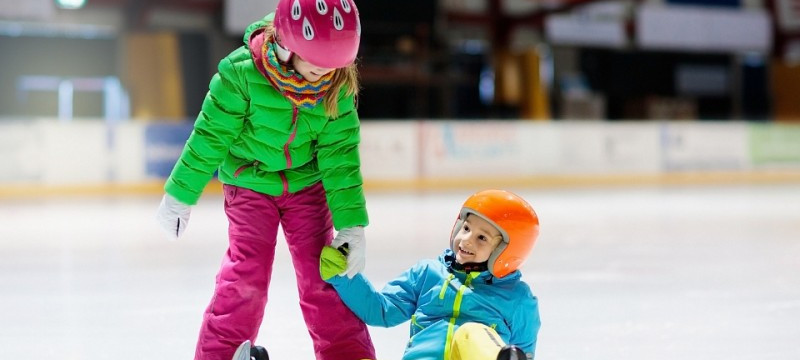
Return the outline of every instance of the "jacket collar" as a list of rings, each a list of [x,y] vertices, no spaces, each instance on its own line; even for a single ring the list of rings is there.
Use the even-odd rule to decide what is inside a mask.
[[[494,277],[488,270],[480,271],[480,274],[472,281],[479,280],[485,283],[502,283],[515,281],[519,281],[521,277],[521,271],[516,270],[502,278]],[[455,254],[451,249],[447,249],[439,256],[438,261],[440,262],[446,267],[448,271],[458,276],[459,274],[466,275],[466,273],[462,270],[460,271],[453,267],[455,260]]]
[[[262,49],[267,39],[265,28],[261,28],[256,30],[252,32],[248,41],[248,46],[252,58],[256,67],[261,74],[266,78],[268,77],[265,69],[263,63],[263,56]]]

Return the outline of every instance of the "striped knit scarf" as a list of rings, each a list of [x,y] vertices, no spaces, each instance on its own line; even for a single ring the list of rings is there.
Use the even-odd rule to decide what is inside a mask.
[[[279,91],[296,107],[308,108],[312,108],[319,104],[331,86],[332,78],[335,70],[323,76],[317,82],[310,82],[306,80],[298,73],[289,69],[277,60],[275,48],[276,44],[270,39],[263,44],[262,51],[262,62],[268,78],[274,87]]]

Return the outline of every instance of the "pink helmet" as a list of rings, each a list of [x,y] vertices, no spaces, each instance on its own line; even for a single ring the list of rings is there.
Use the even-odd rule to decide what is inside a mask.
[[[283,55],[285,61],[292,53],[296,53],[304,60],[314,65],[327,68],[339,68],[347,66],[355,60],[359,45],[361,28],[358,11],[353,0],[280,0],[277,6],[274,23],[281,46],[290,53]]]

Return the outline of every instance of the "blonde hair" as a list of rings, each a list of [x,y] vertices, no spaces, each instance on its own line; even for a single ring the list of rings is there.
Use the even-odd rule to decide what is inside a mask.
[[[328,92],[331,96],[327,96],[323,99],[323,103],[326,115],[330,117],[338,117],[338,95],[341,89],[345,88],[345,96],[353,96],[355,101],[359,92],[359,84],[357,68],[356,64],[354,63],[342,68],[336,69],[332,79],[331,87]]]
[[[355,62],[345,67],[333,70],[333,76],[331,82],[331,86],[323,100],[323,104],[326,116],[334,118],[339,116],[338,106],[339,94],[342,89],[346,89],[344,96],[354,96],[354,102],[358,95],[360,89],[360,85],[358,77],[358,72],[356,63]],[[277,37],[274,25],[271,22],[266,25],[266,35],[269,40]]]

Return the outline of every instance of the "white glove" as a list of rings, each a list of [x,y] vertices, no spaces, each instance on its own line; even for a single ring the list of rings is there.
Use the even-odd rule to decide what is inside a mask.
[[[184,204],[167,193],[163,197],[156,214],[156,219],[161,226],[165,231],[168,239],[173,241],[178,239],[185,230],[189,220],[191,210],[189,205]]]
[[[366,248],[364,229],[361,225],[355,227],[345,228],[339,231],[331,244],[331,246],[338,249],[347,243],[347,269],[339,275],[345,275],[349,278],[353,278],[358,273],[363,271],[365,267],[365,246]]]

